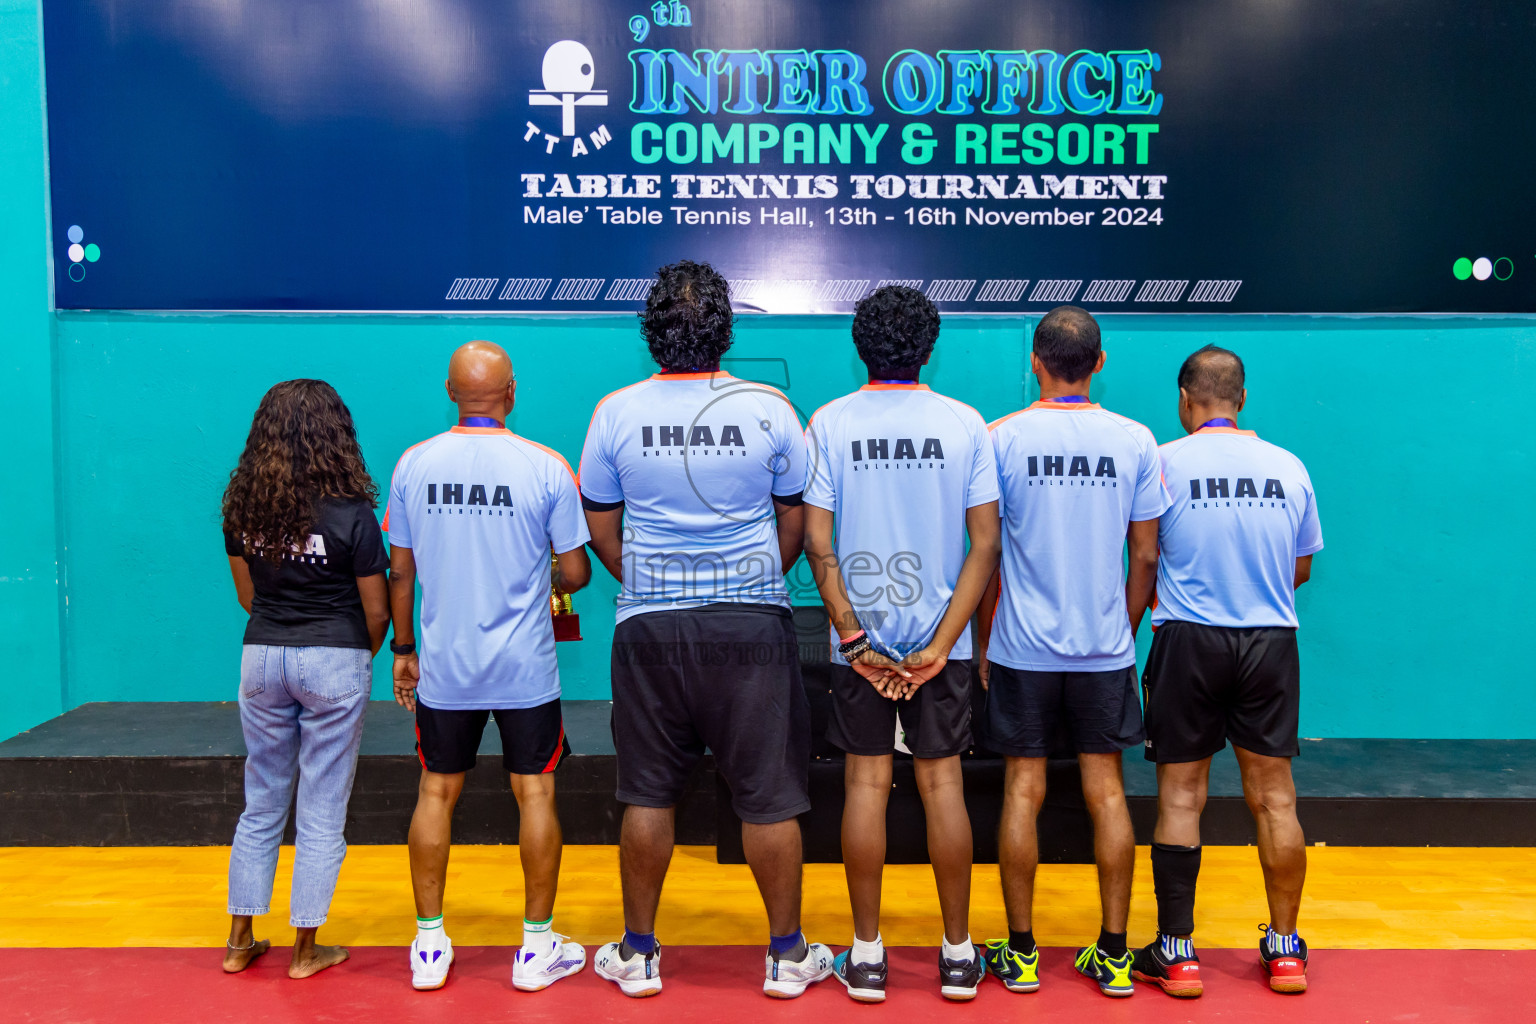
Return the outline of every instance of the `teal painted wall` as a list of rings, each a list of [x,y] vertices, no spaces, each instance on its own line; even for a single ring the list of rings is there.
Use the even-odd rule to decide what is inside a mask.
[[[233,598],[220,545],[217,501],[260,395],[274,381],[303,375],[328,378],[353,407],[371,469],[382,482],[403,449],[452,422],[441,383],[452,347],[473,337],[494,340],[512,352],[520,379],[513,428],[576,459],[591,409],[599,397],[651,370],[629,318],[236,317],[49,314],[44,241],[44,171],[35,0],[0,0],[0,308],[5,366],[14,382],[0,411],[10,459],[1,503],[8,541],[0,553],[0,612],[22,654],[0,717],[0,738],[86,700],[225,700],[234,697],[242,616]],[[1317,487],[1327,544],[1300,596],[1305,686],[1304,735],[1536,738],[1536,680],[1518,644],[1530,617],[1523,576],[1536,561],[1529,511],[1536,497],[1531,448],[1536,431],[1536,319],[1107,318],[1104,325],[1109,362],[1095,396],[1167,439],[1177,436],[1174,375],[1184,355],[1210,340],[1234,347],[1249,365],[1250,405],[1245,424],[1304,458]],[[860,382],[845,320],[756,318],[742,321],[730,369],[784,388],[805,414]],[[929,372],[929,382],[995,418],[1026,402],[1024,320],[949,320]],[[602,578],[576,599],[588,640],[560,646],[562,672],[571,698],[605,697],[614,585]],[[809,599],[808,581],[799,573],[793,587]],[[381,658],[374,693],[386,693]],[[62,604],[54,561],[65,571]]]
[[[1536,693],[1531,670],[1507,641],[1524,634],[1528,607],[1520,570],[1536,561],[1528,514],[1536,491],[1530,472],[1536,386],[1536,324],[1518,321],[1107,317],[1107,363],[1096,397],[1168,439],[1177,436],[1174,375],[1185,354],[1210,340],[1235,348],[1250,367],[1250,405],[1244,424],[1299,454],[1310,465],[1328,542],[1300,596],[1306,695],[1302,730],[1309,736],[1536,737]],[[62,464],[59,492],[70,545],[67,645],[70,700],[216,699],[233,693],[241,622],[219,550],[217,499],[262,391],[284,376],[321,376],[335,384],[354,410],[371,468],[385,478],[400,451],[452,422],[441,384],[450,349],[467,338],[489,338],[512,352],[520,382],[513,427],[576,460],[591,407],[602,395],[650,371],[634,325],[628,319],[545,319],[153,317],[100,314],[57,317]],[[859,382],[846,322],[829,319],[748,319],[731,354],[736,372],[781,385],[805,414]],[[1025,402],[1023,321],[950,320],[929,371],[930,383],[995,418]],[[602,580],[577,599],[588,641],[560,647],[567,693],[574,697],[604,697],[613,585]],[[1458,384],[1449,368],[1474,355],[1490,388]],[[146,639],[166,656],[130,656]]]
[[[0,367],[8,394],[0,406],[0,438],[4,439],[4,470],[0,474],[0,621],[6,635],[8,678],[0,705],[0,739],[60,713],[65,704],[59,628],[60,617],[54,477],[53,378],[46,238],[45,154],[38,10],[35,0],[0,0]]]

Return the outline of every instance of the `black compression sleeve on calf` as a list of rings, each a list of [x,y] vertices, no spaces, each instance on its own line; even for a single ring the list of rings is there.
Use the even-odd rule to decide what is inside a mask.
[[[1161,934],[1181,937],[1191,935],[1194,929],[1193,917],[1197,882],[1201,861],[1201,848],[1153,843],[1151,853],[1154,887],[1158,909],[1158,927]]]

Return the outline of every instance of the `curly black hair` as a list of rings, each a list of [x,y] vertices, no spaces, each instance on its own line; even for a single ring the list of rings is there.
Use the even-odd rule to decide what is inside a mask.
[[[303,543],[319,515],[322,499],[364,500],[376,507],[379,493],[365,466],[350,411],[330,384],[316,379],[296,379],[275,384],[264,396],[254,416],[248,439],[222,499],[223,528],[232,536],[243,539],[247,555],[258,555],[277,565],[284,555]]]
[[[1064,304],[1053,309],[1040,320],[1033,335],[1033,351],[1050,375],[1062,382],[1075,383],[1090,377],[1098,363],[1102,348],[1100,330],[1096,320],[1083,308]]]
[[[727,281],[710,264],[683,260],[660,268],[648,295],[645,310],[640,315],[642,332],[652,357],[662,369],[672,371],[697,371],[718,369],[720,358],[732,345],[734,321]]]
[[[865,296],[856,306],[852,330],[855,345],[872,378],[914,380],[932,352],[940,330],[940,316],[934,304],[919,290],[907,286],[887,285]]]

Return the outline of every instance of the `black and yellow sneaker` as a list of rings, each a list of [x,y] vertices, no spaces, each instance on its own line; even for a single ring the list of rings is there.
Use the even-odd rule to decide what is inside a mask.
[[[1169,995],[1179,998],[1197,998],[1203,994],[1203,985],[1200,975],[1199,960],[1190,941],[1159,935],[1156,941],[1134,952],[1133,958],[1132,975],[1135,980],[1158,985]]]
[[[939,956],[939,970],[941,985],[941,994],[944,998],[955,1001],[967,1001],[975,998],[978,988],[986,973],[986,969],[982,953],[978,950],[971,961],[946,959],[941,948]]]
[[[1027,956],[1012,949],[1007,939],[988,941],[983,951],[983,959],[988,970],[1001,981],[1010,992],[1029,993],[1038,991],[1040,984],[1038,971],[1039,963],[1039,949],[1035,949]]]
[[[1102,994],[1112,997],[1128,997],[1134,994],[1134,985],[1131,978],[1133,956],[1128,950],[1122,957],[1110,958],[1103,955],[1096,944],[1080,949],[1074,965],[1077,971],[1097,983]]]

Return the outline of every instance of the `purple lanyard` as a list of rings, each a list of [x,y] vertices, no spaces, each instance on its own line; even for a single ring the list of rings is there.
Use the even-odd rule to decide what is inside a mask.
[[[1069,396],[1062,396],[1044,400],[1055,403],[1088,403],[1089,399],[1086,396],[1073,395]]]
[[[915,380],[882,379],[872,379],[869,383],[877,385],[915,385],[919,382]]]
[[[481,428],[503,428],[503,422],[490,417],[478,416],[469,416],[460,418],[459,425],[464,427]]]
[[[1207,421],[1199,426],[1197,430],[1222,427],[1227,428],[1236,428],[1236,422],[1230,418],[1218,417]]]

